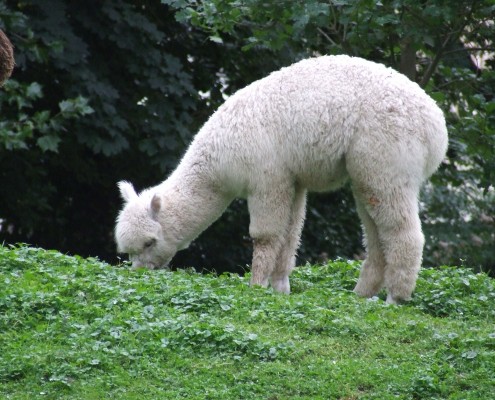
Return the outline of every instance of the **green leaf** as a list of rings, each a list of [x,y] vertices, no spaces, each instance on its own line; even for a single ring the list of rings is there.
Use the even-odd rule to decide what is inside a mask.
[[[46,124],[50,117],[50,111],[45,110],[43,111],[39,111],[34,114],[32,118],[35,124],[38,126],[45,124]]]
[[[33,99],[37,99],[42,97],[42,89],[40,84],[36,82],[33,82],[27,87],[26,94],[28,98]]]
[[[36,142],[39,147],[45,152],[47,151],[58,152],[58,146],[61,140],[59,137],[52,135],[46,135],[39,138],[38,138]]]
[[[64,100],[60,102],[59,103],[59,107],[61,112],[64,113],[70,113],[74,112],[75,108],[74,103],[72,100]]]
[[[495,101],[491,101],[493,102],[490,102],[485,105],[485,109],[488,114],[490,114],[495,113]]]
[[[209,37],[210,40],[214,42],[219,44],[223,44],[223,40],[220,36],[214,35],[213,35]]]

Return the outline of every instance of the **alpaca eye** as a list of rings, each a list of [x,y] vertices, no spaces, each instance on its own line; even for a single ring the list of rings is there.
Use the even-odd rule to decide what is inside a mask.
[[[155,244],[156,240],[157,239],[151,239],[146,242],[145,241],[144,248],[146,249],[151,247]]]

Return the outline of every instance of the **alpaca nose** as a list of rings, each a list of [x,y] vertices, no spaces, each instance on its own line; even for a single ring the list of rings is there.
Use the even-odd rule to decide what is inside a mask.
[[[143,261],[136,255],[132,255],[134,256],[129,256],[129,258],[132,264],[132,268],[134,269],[141,268],[146,268],[152,270],[161,268],[163,267],[154,262],[150,261]]]

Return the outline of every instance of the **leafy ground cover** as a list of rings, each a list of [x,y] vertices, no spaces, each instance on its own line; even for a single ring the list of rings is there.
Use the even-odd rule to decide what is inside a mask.
[[[67,256],[57,252],[25,247],[0,247],[0,398],[7,399],[398,399],[495,399],[495,283],[487,275],[450,267],[422,271],[414,299],[404,306],[387,306],[381,298],[370,300],[358,299],[351,292],[358,275],[359,263],[338,261],[324,265],[299,267],[292,277],[293,292],[290,296],[276,295],[269,290],[248,287],[248,278],[232,274],[202,275],[189,271],[158,271],[132,270],[126,265],[114,267],[94,259]]]

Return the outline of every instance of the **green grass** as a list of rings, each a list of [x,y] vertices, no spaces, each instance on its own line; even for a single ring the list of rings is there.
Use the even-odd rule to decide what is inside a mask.
[[[275,294],[268,290],[248,287],[248,278],[235,275],[200,275],[190,271],[177,272],[132,270],[127,266],[113,267],[97,260],[66,256],[57,252],[25,247],[0,247],[0,399],[192,399],[490,399],[495,397],[495,286],[493,278],[464,269],[446,267],[422,271],[413,301],[403,306],[387,306],[381,298],[373,301],[356,298],[351,291],[358,277],[359,263],[338,261],[324,265],[299,267],[292,277],[293,293],[289,296]]]

